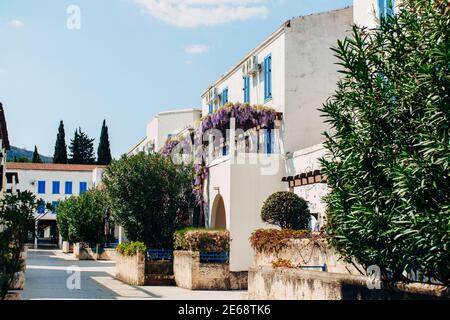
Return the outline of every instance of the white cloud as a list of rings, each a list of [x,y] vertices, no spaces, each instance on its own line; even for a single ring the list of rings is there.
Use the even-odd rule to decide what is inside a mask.
[[[185,47],[185,52],[189,54],[201,54],[208,53],[209,49],[209,46],[205,45],[190,45]]]
[[[25,23],[19,20],[12,20],[8,22],[8,25],[11,27],[15,28],[19,28],[24,27]]]
[[[270,13],[267,4],[268,0],[133,0],[143,8],[145,12],[157,19],[161,20],[169,24],[180,27],[214,26],[237,21],[243,21],[256,18],[265,18]]]

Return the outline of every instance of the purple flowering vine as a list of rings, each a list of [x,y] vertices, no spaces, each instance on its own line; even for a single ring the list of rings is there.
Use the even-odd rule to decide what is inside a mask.
[[[235,103],[237,104],[228,103],[212,114],[208,115],[202,119],[201,123],[195,133],[194,142],[199,145],[195,150],[197,160],[194,167],[195,174],[193,184],[193,192],[197,205],[203,206],[204,202],[204,182],[208,177],[209,171],[206,164],[205,153],[205,146],[202,139],[205,132],[214,129],[225,129],[229,123],[231,118],[236,118],[236,127],[245,131],[257,127],[267,127],[275,121],[277,112],[273,109],[265,106],[252,106],[247,104]],[[183,138],[169,138],[160,152],[166,156],[170,156],[176,147],[183,143],[190,143],[191,136]]]

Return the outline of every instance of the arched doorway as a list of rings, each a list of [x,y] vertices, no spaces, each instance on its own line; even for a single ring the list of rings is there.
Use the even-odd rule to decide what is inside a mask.
[[[213,203],[212,216],[211,224],[212,228],[217,229],[224,230],[227,228],[225,207],[223,199],[221,195],[217,195]]]

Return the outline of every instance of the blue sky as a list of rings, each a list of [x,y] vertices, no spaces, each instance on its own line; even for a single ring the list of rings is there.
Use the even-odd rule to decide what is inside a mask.
[[[102,120],[106,119],[109,126],[113,155],[117,157],[126,152],[145,135],[146,124],[156,113],[166,110],[198,107],[201,102],[200,94],[204,89],[289,18],[344,7],[352,4],[351,0],[72,0],[0,0],[0,100],[5,108],[11,144],[32,150],[36,144],[41,154],[52,155],[59,121],[65,121],[67,143],[78,125],[98,142]],[[67,29],[67,7],[77,5],[81,11],[81,29],[73,30]]]

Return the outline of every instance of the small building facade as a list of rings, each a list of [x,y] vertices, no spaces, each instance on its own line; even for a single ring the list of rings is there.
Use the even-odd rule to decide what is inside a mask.
[[[28,191],[33,193],[39,201],[41,199],[46,203],[50,203],[54,210],[47,210],[44,204],[39,206],[34,214],[35,220],[35,230],[38,238],[30,237],[29,241],[33,241],[35,246],[40,245],[56,245],[60,244],[59,235],[56,224],[57,207],[60,201],[72,196],[77,196],[92,188],[99,186],[105,167],[94,165],[50,164],[24,163],[18,163],[8,162],[6,165],[6,173],[8,176],[8,187],[11,192],[15,192]]]

